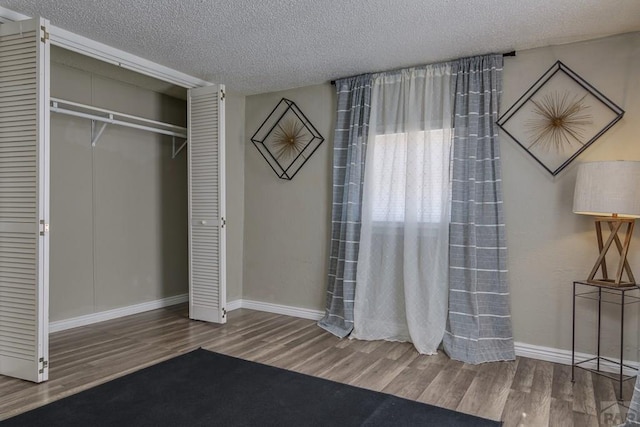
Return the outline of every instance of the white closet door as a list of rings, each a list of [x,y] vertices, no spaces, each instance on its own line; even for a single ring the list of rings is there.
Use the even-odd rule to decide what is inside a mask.
[[[34,19],[0,25],[0,374],[40,382],[48,379],[48,278],[49,164],[49,59],[48,20]]]
[[[189,89],[188,100],[188,174],[189,196],[189,251],[190,265],[189,302],[191,319],[220,323],[226,323],[225,231],[224,208],[225,193],[224,188],[224,86],[219,85]]]

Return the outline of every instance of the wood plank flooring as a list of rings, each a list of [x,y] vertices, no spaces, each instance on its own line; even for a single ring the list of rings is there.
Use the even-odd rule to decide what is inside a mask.
[[[506,426],[580,426],[617,425],[626,412],[615,402],[615,383],[608,379],[577,369],[576,382],[571,384],[571,367],[525,358],[518,358],[513,362],[500,362],[473,366],[451,360],[446,355],[420,356],[409,343],[339,339],[317,327],[313,321],[242,309],[230,312],[227,325],[217,325],[188,320],[187,306],[180,305],[52,334],[50,340],[50,380],[40,385],[0,376],[0,420],[4,419],[199,347],[225,354],[357,386],[387,393],[496,420],[503,420]],[[625,398],[629,400],[633,390],[632,381],[625,384]]]

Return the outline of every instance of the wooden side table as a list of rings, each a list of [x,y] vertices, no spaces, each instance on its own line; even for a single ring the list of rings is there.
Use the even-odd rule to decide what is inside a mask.
[[[619,400],[623,400],[623,382],[636,378],[637,375],[624,375],[624,367],[638,371],[638,369],[624,363],[624,325],[625,305],[634,304],[640,302],[640,295],[636,294],[627,295],[631,292],[639,290],[640,286],[634,285],[622,287],[618,287],[602,284],[591,283],[584,281],[573,281],[573,288],[572,342],[572,375],[571,382],[575,381],[574,371],[576,367],[607,377],[619,383]],[[598,301],[597,341],[597,353],[595,357],[577,361],[575,359],[576,304],[576,298],[583,298]],[[603,302],[618,305],[620,306],[620,360],[616,361],[600,355],[601,345],[601,315]],[[619,373],[614,375],[600,370],[601,361],[605,361],[614,366],[619,368]],[[602,300],[603,294],[609,294],[620,300],[619,302]],[[596,363],[596,369],[586,367],[582,365],[594,362]],[[578,292],[578,286],[592,288]]]

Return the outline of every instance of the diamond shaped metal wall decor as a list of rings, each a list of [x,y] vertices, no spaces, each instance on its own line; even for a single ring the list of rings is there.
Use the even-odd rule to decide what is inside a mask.
[[[324,140],[322,136],[294,102],[283,97],[252,137],[251,141],[279,178],[287,180],[291,180],[312,155]]]
[[[624,116],[624,111],[594,87],[560,61],[558,61],[545,72],[497,121],[498,126],[551,174],[555,176]]]

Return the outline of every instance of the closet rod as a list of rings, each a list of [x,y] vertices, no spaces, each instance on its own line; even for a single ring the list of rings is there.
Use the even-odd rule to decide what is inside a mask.
[[[56,98],[50,98],[51,104],[50,111],[54,112],[98,121],[110,124],[118,125],[157,133],[187,139],[187,128],[152,120],[127,114],[86,105]],[[70,109],[58,106],[59,104],[79,108],[90,111],[89,113]],[[143,123],[147,123],[154,126],[143,125],[120,119],[121,118],[138,121]],[[107,116],[98,115],[93,113],[107,114]],[[161,126],[168,129],[161,128],[157,126]]]

